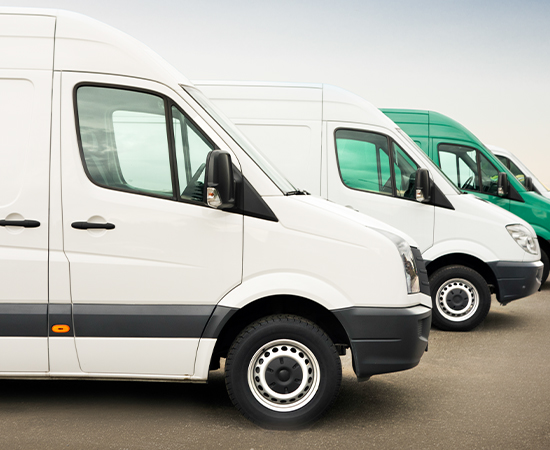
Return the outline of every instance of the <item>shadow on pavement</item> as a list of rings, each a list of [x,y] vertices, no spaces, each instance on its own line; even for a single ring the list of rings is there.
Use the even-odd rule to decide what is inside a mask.
[[[237,427],[244,429],[262,431],[258,427],[246,420],[233,406],[227,394],[222,371],[212,372],[209,384],[198,384],[163,382],[104,381],[70,380],[0,380],[0,400],[4,414],[29,416],[31,412],[47,419],[61,415],[86,415],[91,425],[99,426],[102,420],[108,420],[111,426],[137,418],[141,421],[175,421],[191,423],[207,422],[211,428]],[[326,415],[309,429],[331,428],[356,421],[358,417],[379,422],[394,421],[397,404],[400,411],[413,411],[417,405],[411,398],[412,393],[406,387],[395,385],[382,379],[375,379],[359,384],[355,378],[348,375],[343,378],[339,396]]]
[[[510,330],[522,328],[528,324],[528,320],[520,314],[508,314],[498,310],[505,307],[493,304],[492,307],[483,323],[478,326],[473,332],[477,332],[490,333],[496,330]]]

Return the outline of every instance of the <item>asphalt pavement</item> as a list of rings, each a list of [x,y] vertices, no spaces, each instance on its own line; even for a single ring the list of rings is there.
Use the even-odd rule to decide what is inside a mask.
[[[233,407],[226,393],[222,371],[213,372],[209,384],[94,381],[52,381],[0,380],[0,449],[271,449],[528,449],[550,449],[550,281],[541,292],[503,307],[494,301],[486,321],[474,331],[465,333],[442,332],[432,328],[428,351],[416,368],[404,372],[377,376],[366,382],[358,383],[350,366],[349,356],[343,358],[344,376],[338,400],[323,418],[308,429],[299,431],[265,431],[248,422]]]

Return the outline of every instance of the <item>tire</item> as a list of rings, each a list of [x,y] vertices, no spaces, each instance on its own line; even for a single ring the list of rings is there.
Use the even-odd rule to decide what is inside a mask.
[[[542,261],[544,265],[542,277],[541,288],[542,288],[545,282],[546,282],[549,275],[550,269],[550,260],[545,250],[541,247],[541,261]]]
[[[491,303],[491,294],[485,279],[477,272],[465,266],[457,265],[452,265],[436,270],[430,277],[430,285],[432,300],[432,322],[437,328],[447,331],[468,331],[473,329],[483,322],[489,311]]]
[[[264,428],[275,429],[292,429],[301,428],[319,419],[337,397],[342,379],[342,369],[339,355],[329,336],[314,323],[301,317],[290,315],[273,315],[258,320],[242,331],[232,344],[225,363],[225,377],[228,394],[236,408],[249,420]]]

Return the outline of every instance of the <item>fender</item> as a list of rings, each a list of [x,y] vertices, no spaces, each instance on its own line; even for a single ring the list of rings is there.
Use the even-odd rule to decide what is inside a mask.
[[[423,253],[423,258],[427,261],[433,261],[443,256],[459,253],[469,255],[475,257],[483,262],[494,261],[499,259],[495,254],[486,247],[476,242],[465,240],[448,240],[437,243],[424,252]]]
[[[266,297],[276,295],[293,295],[309,299],[319,304],[329,310],[354,306],[354,304],[339,290],[335,286],[317,278],[304,274],[285,272],[278,272],[259,275],[245,280],[238,286],[231,291],[218,303],[218,308],[220,306],[239,309],[256,300]]]

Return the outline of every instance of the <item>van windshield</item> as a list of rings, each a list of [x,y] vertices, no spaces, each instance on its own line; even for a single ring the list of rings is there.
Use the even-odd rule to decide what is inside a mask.
[[[286,194],[300,192],[255,148],[230,120],[226,118],[224,114],[217,109],[200,90],[190,86],[180,85],[226,132],[248,155],[259,167],[274,183],[282,192]]]

